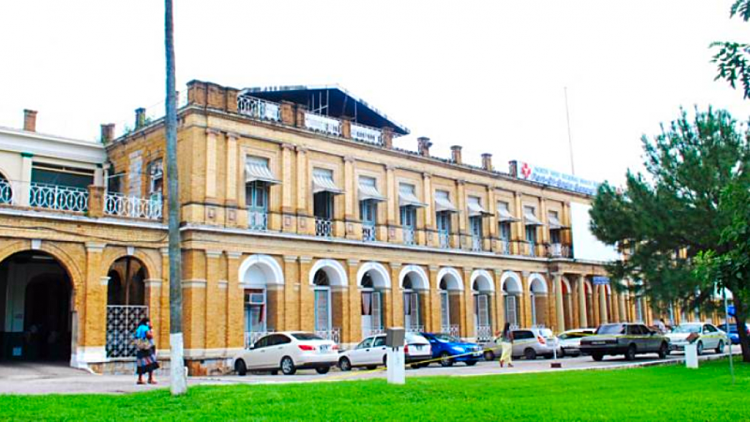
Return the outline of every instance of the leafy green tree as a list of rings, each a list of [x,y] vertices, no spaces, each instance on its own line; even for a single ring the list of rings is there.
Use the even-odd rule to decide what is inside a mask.
[[[744,333],[744,322],[747,318],[750,283],[747,248],[748,194],[750,171],[750,130],[740,128],[728,112],[710,109],[706,112],[697,111],[691,120],[683,110],[680,117],[652,139],[642,137],[646,174],[627,172],[626,190],[618,189],[607,183],[600,185],[591,212],[593,233],[603,242],[630,250],[627,258],[610,263],[609,270],[613,278],[641,281],[630,286],[635,292],[651,298],[654,303],[676,303],[690,307],[711,305],[715,300],[716,282],[733,293],[742,335],[743,359],[750,363],[750,345]],[[745,260],[740,259],[744,250]]]
[[[716,80],[723,79],[727,81],[732,88],[736,88],[738,82],[742,85],[744,98],[750,100],[750,45],[748,44],[733,42],[714,42],[711,47],[719,50],[713,57],[712,62],[717,63],[718,69]],[[750,18],[750,0],[736,0],[730,11],[730,18],[737,16],[747,23]]]

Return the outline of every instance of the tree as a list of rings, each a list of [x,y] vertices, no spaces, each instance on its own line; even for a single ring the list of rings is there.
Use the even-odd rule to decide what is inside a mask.
[[[619,190],[607,183],[600,185],[591,212],[593,233],[606,244],[631,247],[631,253],[624,259],[611,263],[608,268],[613,278],[642,281],[629,287],[649,297],[657,304],[677,303],[691,308],[715,302],[716,282],[733,293],[742,335],[743,359],[750,363],[750,345],[744,333],[744,322],[748,315],[748,298],[750,294],[750,268],[747,263],[747,234],[748,192],[750,173],[750,130],[741,131],[729,113],[710,109],[706,112],[697,111],[691,122],[686,112],[654,138],[642,137],[647,175],[627,173],[626,190]]]
[[[181,248],[180,243],[179,220],[180,205],[179,200],[179,185],[177,161],[177,126],[175,77],[175,62],[173,28],[173,9],[172,0],[165,0],[165,39],[166,61],[166,114],[165,118],[168,194],[168,245],[169,267],[170,325],[170,345],[171,355],[170,364],[171,394],[180,395],[187,393],[187,382],[185,373],[182,328]]]
[[[736,42],[715,42],[710,46],[719,50],[713,57],[712,62],[717,63],[718,67],[718,73],[715,80],[723,79],[725,80],[735,89],[738,81],[742,84],[744,99],[750,99],[750,45]],[[736,0],[730,11],[730,18],[738,16],[746,23],[750,18],[750,0]]]

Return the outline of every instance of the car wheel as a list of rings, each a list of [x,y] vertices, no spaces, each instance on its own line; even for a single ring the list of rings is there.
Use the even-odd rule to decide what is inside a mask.
[[[531,348],[528,348],[524,350],[524,355],[525,359],[530,360],[535,360],[537,357],[536,351],[535,350]]]
[[[352,367],[351,363],[349,359],[345,357],[342,357],[339,362],[339,368],[343,371],[351,371]]]
[[[715,350],[717,354],[722,354],[724,351],[724,343],[721,339],[718,345],[716,350]]]
[[[662,343],[659,349],[658,354],[660,359],[665,359],[669,353],[669,348],[667,344],[668,343]]]
[[[236,373],[240,376],[245,376],[247,373],[247,368],[245,363],[242,359],[238,359],[235,363],[235,369]]]
[[[484,357],[485,361],[494,361],[495,359],[495,355],[493,351],[492,350],[488,350],[484,352]]]
[[[703,351],[703,344],[700,340],[697,345],[697,355],[702,355]]]
[[[596,354],[592,354],[592,356],[593,360],[599,362],[603,360],[603,355],[599,353],[594,353]]]
[[[477,361],[478,360],[468,360],[465,362],[467,366],[472,366],[476,365]]]
[[[291,357],[285,356],[281,361],[281,369],[283,374],[286,375],[294,375],[296,372],[296,368],[292,359]]]
[[[629,361],[633,361],[635,359],[636,353],[636,347],[634,344],[630,344],[625,354],[625,359]]]
[[[323,375],[323,374],[327,374],[330,370],[330,366],[319,366],[321,367],[316,367],[315,369],[317,373]]]
[[[440,362],[441,366],[445,367],[449,367],[453,365],[453,361],[450,356],[447,352],[443,352],[440,356]]]

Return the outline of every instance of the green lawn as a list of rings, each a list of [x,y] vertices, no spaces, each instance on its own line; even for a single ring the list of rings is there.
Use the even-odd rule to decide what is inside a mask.
[[[433,420],[596,420],[683,421],[687,420],[718,421],[723,420],[750,421],[750,364],[735,364],[737,383],[731,387],[727,361],[703,363],[700,370],[689,370],[680,365],[621,370],[508,375],[475,377],[431,377],[409,378],[406,386],[390,386],[380,380],[279,385],[193,387],[185,397],[172,398],[166,390],[118,396],[88,395],[0,396],[0,420],[242,420]]]

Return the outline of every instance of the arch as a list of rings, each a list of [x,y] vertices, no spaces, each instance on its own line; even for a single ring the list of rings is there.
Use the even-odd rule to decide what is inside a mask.
[[[444,267],[439,270],[437,277],[438,285],[439,287],[445,277],[446,285],[446,290],[453,291],[463,291],[463,284],[461,276],[458,271],[454,268],[450,267]]]
[[[573,291],[572,291],[570,282],[569,281],[564,275],[563,277],[561,277],[562,284],[563,284],[565,289],[563,293],[568,294],[572,294]]]
[[[107,293],[107,305],[145,305],[147,301],[146,280],[148,280],[150,274],[144,263],[137,257],[126,255],[112,262],[106,273],[108,278]]]
[[[548,290],[547,283],[543,276],[537,273],[534,273],[529,276],[528,280],[529,286],[529,291],[535,294],[547,294]]]
[[[255,254],[245,259],[240,266],[238,272],[240,284],[251,286],[263,287],[267,285],[282,285],[285,283],[282,269],[278,262],[271,256],[262,254]]]
[[[74,290],[78,287],[83,285],[85,279],[82,271],[73,258],[64,250],[50,241],[42,241],[39,250],[46,253],[53,257],[66,271],[70,280],[71,286]],[[31,241],[18,241],[10,244],[0,251],[0,263],[1,263],[16,253],[29,251],[30,252],[35,251],[30,246]]]
[[[505,271],[501,277],[500,282],[500,290],[509,294],[522,294],[522,282],[520,276],[516,273],[512,271]]]
[[[403,290],[404,283],[406,276],[414,274],[417,277],[410,277],[412,284],[412,288],[415,290],[429,290],[429,279],[426,273],[422,267],[415,265],[405,265],[402,269],[399,275],[399,285]]]
[[[309,274],[309,284],[314,285],[315,274],[320,270],[324,271],[328,277],[331,286],[335,286],[344,287],[348,285],[348,281],[345,270],[341,264],[337,261],[332,259],[319,259],[311,268]]]
[[[361,287],[364,276],[369,272],[373,283],[373,287],[380,288],[389,289],[391,285],[390,277],[386,268],[381,264],[377,262],[368,262],[360,266],[357,275],[357,285]]]
[[[152,256],[141,248],[136,248],[132,255],[128,253],[126,248],[113,247],[111,248],[106,248],[102,255],[101,263],[102,263],[101,272],[106,274],[115,262],[125,257],[129,257],[137,259],[145,269],[146,273],[146,279],[161,279],[161,264],[157,265]]]
[[[471,287],[473,291],[484,292],[494,292],[494,285],[493,280],[490,274],[487,270],[476,270],[472,272],[470,280]]]

